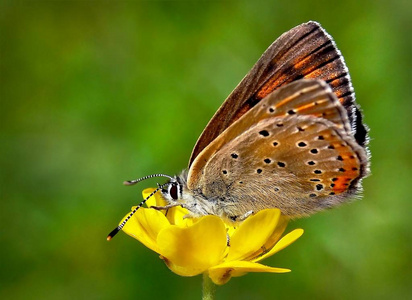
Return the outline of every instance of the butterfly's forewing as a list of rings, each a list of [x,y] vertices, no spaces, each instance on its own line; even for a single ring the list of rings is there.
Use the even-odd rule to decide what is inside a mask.
[[[312,21],[300,25],[283,34],[267,49],[251,70],[229,96],[212,118],[199,138],[194,148],[189,163],[190,167],[201,151],[228,127],[258,103],[266,96],[280,87],[293,81],[304,78],[311,79],[321,79],[327,82],[347,111],[350,121],[350,125],[358,143],[363,146],[367,140],[365,127],[361,124],[361,120],[356,121],[356,117],[361,118],[360,112],[356,108],[354,96],[348,72],[342,56],[331,38],[318,23]]]
[[[317,80],[304,80],[302,79],[280,88],[265,98],[257,105],[250,110],[241,118],[235,122],[205,148],[197,157],[189,170],[188,179],[189,187],[195,186],[201,175],[201,171],[205,166],[213,155],[221,149],[225,144],[230,142],[239,136],[260,121],[264,119],[285,116],[292,114],[310,115],[316,117],[321,117],[327,119],[334,124],[337,128],[342,129],[348,134],[350,133],[349,121],[345,110],[333,94],[331,90],[324,82]]]

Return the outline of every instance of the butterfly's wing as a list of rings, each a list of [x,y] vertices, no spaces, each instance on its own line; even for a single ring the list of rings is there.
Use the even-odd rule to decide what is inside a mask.
[[[351,137],[325,119],[306,116],[295,115],[279,118],[267,119],[263,120],[226,145],[213,156],[205,167],[197,187],[207,199],[213,199],[220,214],[231,218],[241,216],[250,211],[258,211],[265,208],[279,208],[283,214],[294,217],[309,215],[323,209],[335,206],[343,202],[347,197],[357,191],[360,177],[363,154],[363,148],[356,143]],[[297,127],[305,128],[304,135]],[[282,128],[276,125],[283,124]]]
[[[269,95],[230,126],[201,152],[194,162],[188,173],[188,188],[201,194],[212,201],[229,216],[238,216],[248,211],[271,207],[279,207],[285,215],[302,216],[343,202],[348,196],[356,193],[360,187],[360,179],[366,175],[368,167],[368,158],[365,149],[356,142],[352,135],[348,116],[344,108],[330,88],[324,82],[316,80],[300,80],[283,87]]]
[[[311,21],[294,28],[280,36],[264,53],[251,70],[228,97],[210,121],[199,138],[194,148],[189,163],[189,167],[202,150],[208,145],[227,128],[273,91],[284,85],[296,80],[304,78],[309,79],[322,79],[330,85],[333,91],[346,110],[350,121],[350,125],[358,143],[363,146],[367,141],[367,131],[361,121],[361,115],[355,104],[355,99],[348,71],[343,58],[332,39],[318,23]]]
[[[327,84],[322,81],[301,79],[280,88],[265,98],[257,105],[251,109],[241,118],[236,121],[230,126],[214,140],[197,156],[189,170],[188,177],[188,184],[194,186],[199,179],[202,171],[213,155],[220,151],[223,146],[235,139],[250,128],[262,120],[268,118],[281,117],[293,114],[310,115],[316,117],[326,118],[337,127],[345,131],[346,134],[350,134],[351,129],[349,123],[348,117],[343,107],[336,98]]]

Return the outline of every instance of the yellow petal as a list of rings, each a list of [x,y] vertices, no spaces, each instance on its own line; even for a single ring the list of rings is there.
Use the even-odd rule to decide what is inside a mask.
[[[233,260],[243,260],[259,250],[264,245],[276,228],[280,215],[280,211],[277,209],[265,209],[249,217],[241,223],[238,229],[233,234],[230,239],[230,248],[228,256],[226,260],[228,261]]]
[[[299,238],[303,234],[304,230],[302,229],[296,229],[282,237],[270,251],[263,255],[253,260],[255,262],[260,261],[266,258],[271,256],[276,253],[285,248],[291,244]]]
[[[179,206],[178,206],[165,210],[159,210],[164,214],[165,214],[170,223],[177,225],[181,227],[185,227],[189,226],[193,224],[192,220],[189,218],[184,219],[183,217],[189,213],[189,211]],[[155,206],[163,207],[169,204],[166,201],[162,196],[160,192],[158,192],[148,199],[146,203],[148,207]],[[144,199],[150,195],[155,189],[153,188],[146,188],[142,193]]]
[[[160,253],[159,249],[157,245],[157,237],[160,231],[166,227],[171,226],[169,222],[164,215],[160,212],[153,209],[144,208],[142,207],[133,215],[125,225],[122,230],[127,234],[133,237],[155,252]],[[127,214],[120,223],[128,216]]]
[[[236,230],[237,230],[238,226],[235,225],[234,227],[233,224],[229,224],[225,223],[226,228],[227,232],[227,233],[229,236],[230,238],[233,235]]]
[[[146,201],[146,205],[149,207],[154,206],[163,206],[167,205],[167,203],[161,195],[161,192],[159,191],[156,193],[150,198]],[[144,199],[150,195],[155,189],[156,188],[148,188],[142,191],[143,200]]]
[[[199,272],[193,272],[186,267],[188,266],[180,266],[175,264],[171,261],[166,258],[167,257],[160,256],[160,258],[164,260],[165,263],[170,270],[176,274],[180,276],[184,276],[188,277],[197,275],[204,272],[197,273]]]
[[[182,228],[177,226],[171,226],[164,229],[160,232],[157,238],[157,243],[159,247],[161,255],[165,257],[165,261],[170,269],[177,274],[184,276],[193,276],[202,273],[210,267],[218,264],[223,260],[223,256],[226,246],[226,231],[222,220],[216,216],[206,216],[201,218],[192,226],[186,228]]]
[[[187,227],[192,225],[193,223],[193,219],[191,218],[184,218],[184,216],[188,215],[189,211],[179,206],[178,206],[170,208],[166,212],[166,216],[171,224],[177,225],[180,227]]]
[[[287,226],[289,220],[290,219],[282,215],[280,215],[278,223],[276,227],[271,235],[262,247],[257,251],[245,259],[244,260],[252,261],[256,261],[257,258],[272,249],[277,242],[278,242],[285,230]]]
[[[290,269],[279,268],[275,268],[252,262],[244,261],[229,261],[213,267],[208,270],[209,276],[215,284],[221,285],[227,283],[231,277],[238,277],[244,275],[249,272],[260,272],[279,273],[283,273],[290,272]]]

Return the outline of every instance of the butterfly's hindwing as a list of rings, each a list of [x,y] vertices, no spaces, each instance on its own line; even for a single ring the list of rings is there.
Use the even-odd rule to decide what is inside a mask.
[[[344,201],[348,195],[355,194],[358,188],[358,183],[362,173],[362,166],[365,162],[364,150],[348,135],[331,122],[324,119],[307,116],[294,115],[285,117],[279,117],[264,119],[224,146],[209,159],[205,166],[197,187],[207,199],[218,199],[214,206],[221,207],[223,215],[234,216],[241,215],[249,211],[275,207],[280,208],[285,215],[294,216],[308,215],[320,210],[334,206]],[[250,145],[254,145],[252,151]]]

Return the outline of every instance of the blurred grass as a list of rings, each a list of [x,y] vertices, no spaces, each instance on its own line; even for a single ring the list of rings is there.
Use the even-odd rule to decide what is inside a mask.
[[[253,274],[234,279],[216,291],[219,299],[257,299],[285,298],[324,299],[410,299],[411,257],[411,123],[411,72],[410,3],[406,1],[350,1],[199,2],[23,1],[0,1],[1,195],[1,264],[0,299],[133,299],[193,299],[200,298],[201,277],[182,278],[170,273],[154,253],[122,234],[110,243],[105,240],[106,235],[131,206],[140,201],[140,190],[154,182],[131,188],[122,187],[121,181],[157,172],[176,173],[186,166],[193,145],[210,117],[274,39],[295,25],[312,19],[320,22],[335,39],[348,64],[357,96],[371,130],[372,175],[364,181],[364,199],[341,208],[292,223],[289,228],[303,227],[306,233],[296,244],[265,262],[270,265],[291,268],[293,272],[285,275]]]

